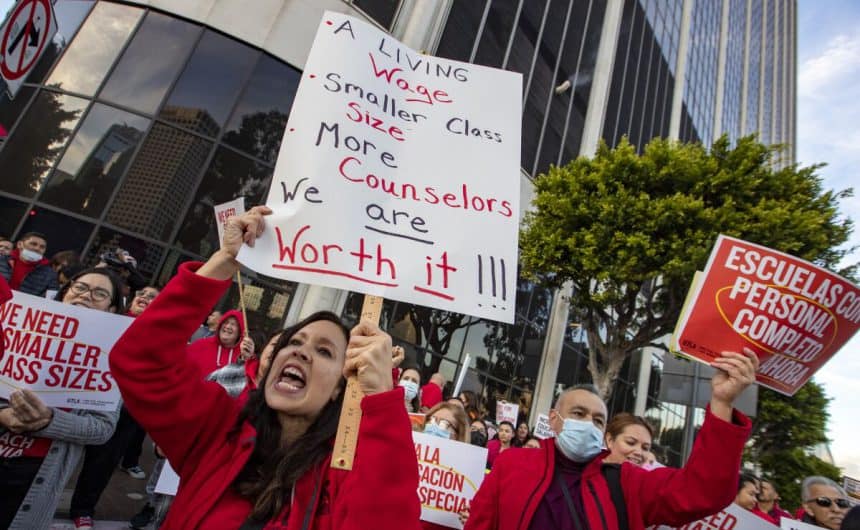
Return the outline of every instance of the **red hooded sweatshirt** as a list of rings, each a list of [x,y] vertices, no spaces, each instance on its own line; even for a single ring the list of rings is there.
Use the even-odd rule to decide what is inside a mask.
[[[244,334],[244,324],[241,312],[236,310],[230,310],[225,313],[220,320],[213,336],[198,340],[187,346],[187,354],[189,359],[200,367],[203,378],[219,368],[238,361],[241,351],[241,341]],[[231,317],[237,319],[239,330],[239,337],[234,347],[227,347],[222,344],[219,337],[221,328],[226,320]]]

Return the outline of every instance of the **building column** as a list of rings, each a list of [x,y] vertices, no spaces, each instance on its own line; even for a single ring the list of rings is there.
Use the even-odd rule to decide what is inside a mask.
[[[435,48],[442,33],[452,0],[403,0],[392,30],[392,35],[406,45],[424,53],[431,48]],[[318,311],[327,310],[341,315],[346,302],[348,291],[316,285],[300,284],[296,292],[286,320],[288,325]]]
[[[672,108],[668,138],[671,140],[678,140],[680,137],[680,124],[683,107],[683,101],[686,73],[686,67],[689,43],[692,13],[694,0],[684,0],[683,7],[677,60],[675,72],[674,86],[672,102]]]
[[[584,124],[580,151],[580,155],[591,156],[595,154],[602,132],[610,88],[624,5],[624,0],[608,0],[602,27],[594,75]],[[529,417],[533,419],[539,414],[548,412],[552,405],[564,339],[568,325],[569,301],[573,291],[572,283],[567,282],[555,292],[546,337],[544,344]]]
[[[744,43],[744,52],[741,97],[740,136],[748,135],[752,132],[746,126],[748,110],[749,72],[751,32],[751,22],[752,0],[747,0],[746,5],[746,21]]]
[[[728,42],[729,6],[731,0],[722,0],[722,7],[719,44],[714,115],[712,134],[712,142],[719,138],[723,131],[722,126],[723,103],[725,95],[725,84],[726,62]]]

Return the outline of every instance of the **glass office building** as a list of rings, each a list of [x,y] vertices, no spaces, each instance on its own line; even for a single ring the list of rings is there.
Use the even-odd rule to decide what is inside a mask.
[[[248,206],[264,201],[295,91],[320,17],[326,8],[360,17],[400,38],[411,37],[418,48],[439,56],[523,73],[522,168],[523,203],[528,201],[531,182],[552,165],[561,165],[593,148],[588,139],[601,138],[614,145],[625,135],[638,147],[657,136],[709,143],[725,131],[732,140],[757,131],[765,142],[787,144],[794,159],[796,4],[794,0],[328,0],[301,2],[282,0],[138,0],[54,0],[58,32],[14,99],[0,95],[0,126],[8,132],[0,142],[0,235],[11,238],[32,230],[47,234],[50,253],[73,248],[91,265],[105,251],[121,246],[137,258],[140,270],[154,285],[164,284],[184,261],[205,259],[218,246],[212,206],[244,195]],[[526,413],[531,408],[554,308],[554,293],[521,280],[517,290],[516,323],[509,325],[392,301],[385,303],[382,322],[426,377],[437,370],[452,380],[469,353],[471,360],[466,387],[484,395],[492,412],[496,398],[519,402]],[[346,293],[320,294],[311,288],[248,273],[245,294],[251,328],[274,329],[323,301],[349,318],[357,318],[362,296]],[[565,327],[554,388],[589,380],[585,339],[576,324]],[[632,359],[621,375],[611,408],[631,410],[637,393],[638,359]],[[236,307],[239,290],[233,287],[220,306]],[[0,0],[0,16],[12,8],[13,0]]]

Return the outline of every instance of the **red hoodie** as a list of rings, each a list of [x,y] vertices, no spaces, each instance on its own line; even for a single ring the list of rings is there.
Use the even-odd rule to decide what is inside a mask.
[[[162,529],[238,529],[251,510],[248,501],[237,497],[231,485],[253,451],[256,432],[251,423],[236,424],[244,399],[231,399],[221,386],[198,377],[198,367],[185,356],[185,342],[231,283],[195,275],[199,263],[182,263],[177,275],[126,331],[109,354],[111,368],[129,412],[135,417],[165,454],[180,477],[180,487]],[[419,530],[418,468],[412,439],[411,426],[403,405],[404,391],[399,386],[391,391],[364,397],[354,467],[348,472],[329,468],[329,457],[298,480],[285,507],[285,520],[279,517],[266,525],[266,530]]]
[[[223,314],[217,326],[213,336],[198,340],[187,346],[187,352],[188,358],[200,367],[203,377],[222,367],[232,363],[238,361],[241,351],[241,341],[244,335],[244,324],[241,312],[236,310],[230,310]],[[225,321],[231,317],[237,319],[239,330],[239,337],[234,347],[225,347],[220,340],[220,330]]]

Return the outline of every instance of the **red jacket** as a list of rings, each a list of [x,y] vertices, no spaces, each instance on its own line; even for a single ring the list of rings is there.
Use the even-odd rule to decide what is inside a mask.
[[[181,266],[178,274],[116,343],[109,357],[112,370],[128,409],[163,451],[180,476],[181,486],[162,529],[196,529],[216,506],[248,459],[253,449],[256,430],[246,421],[237,434],[232,434],[243,400],[231,399],[218,383],[202,381],[197,367],[185,355],[186,340],[229,286],[230,281],[218,281],[193,274],[200,264],[186,263]],[[361,404],[363,413],[353,471],[347,472],[330,468],[328,460],[307,473],[295,484],[287,524],[276,528],[299,530],[313,496],[318,500],[312,512],[311,530],[419,529],[418,471],[409,421],[403,406],[403,389],[397,388],[392,391],[365,397]],[[321,477],[322,493],[314,496],[312,492]]]
[[[217,369],[238,361],[241,351],[241,341],[244,335],[244,324],[241,312],[236,310],[231,310],[224,313],[219,321],[213,336],[204,338],[187,345],[187,354],[190,359],[199,366],[203,377],[208,375]],[[221,327],[227,319],[231,317],[237,319],[239,330],[237,343],[231,347],[226,347],[221,343],[219,335]]]
[[[644,530],[646,526],[660,524],[676,527],[717,512],[730,504],[735,498],[743,448],[751,428],[751,422],[736,410],[733,424],[720,420],[708,411],[687,465],[682,469],[666,467],[648,471],[629,463],[621,464],[621,486],[624,495],[630,530]],[[532,519],[552,480],[555,456],[555,440],[551,438],[541,442],[541,450],[513,449],[501,453],[473,499],[465,530],[527,530]],[[604,451],[583,470],[581,495],[590,530],[614,530],[618,528],[616,511],[612,502],[608,485],[601,471],[602,461],[610,452]]]
[[[436,384],[431,381],[422,387],[421,386],[420,399],[421,407],[429,409],[442,401],[443,397],[442,389]]]

